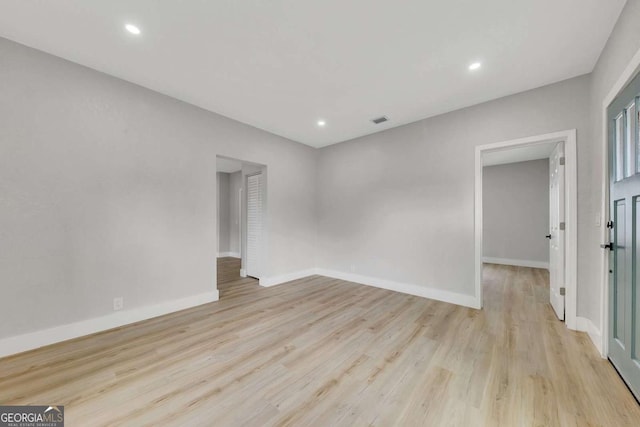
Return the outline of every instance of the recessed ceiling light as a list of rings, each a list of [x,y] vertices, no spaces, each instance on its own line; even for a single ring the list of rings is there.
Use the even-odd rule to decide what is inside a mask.
[[[326,121],[321,119],[317,121],[317,125],[320,127],[324,127],[326,125]]]
[[[141,30],[136,26],[132,24],[126,24],[125,27],[127,31],[133,34],[138,35],[141,33]]]
[[[469,65],[469,70],[474,71],[474,70],[478,70],[483,65],[479,62],[475,62]]]

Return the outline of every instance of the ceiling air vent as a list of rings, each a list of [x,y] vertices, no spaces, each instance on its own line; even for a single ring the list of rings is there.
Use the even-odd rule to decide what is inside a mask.
[[[385,122],[389,120],[388,119],[386,116],[380,116],[382,117],[375,118],[371,120],[374,124],[380,124]]]

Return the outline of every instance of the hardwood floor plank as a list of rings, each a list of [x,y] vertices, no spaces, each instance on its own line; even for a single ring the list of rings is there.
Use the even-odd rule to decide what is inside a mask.
[[[2,359],[0,359],[0,404],[64,404],[68,425],[148,426],[287,426],[323,425],[340,426],[368,425],[385,426],[640,426],[640,408],[610,364],[600,358],[585,334],[568,331],[549,306],[548,273],[544,270],[486,264],[483,275],[484,309],[480,311],[315,275],[272,288],[261,288],[254,279],[239,277],[240,260],[233,258],[218,259],[220,301]]]

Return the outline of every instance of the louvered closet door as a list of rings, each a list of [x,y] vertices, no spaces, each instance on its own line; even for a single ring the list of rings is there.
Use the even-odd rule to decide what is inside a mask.
[[[262,174],[255,174],[247,177],[247,239],[246,262],[246,274],[259,279],[261,264],[262,238],[262,221],[263,217],[262,212]]]

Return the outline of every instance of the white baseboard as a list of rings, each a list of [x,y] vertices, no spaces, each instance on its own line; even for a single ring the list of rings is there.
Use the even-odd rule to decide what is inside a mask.
[[[305,270],[284,274],[284,275],[269,277],[260,277],[259,282],[260,286],[267,287],[274,286],[303,278],[317,274],[317,269],[313,268]]]
[[[217,255],[218,258],[225,257],[241,258],[241,256],[239,252],[218,252]]]
[[[56,343],[103,331],[193,307],[219,300],[218,289],[210,292],[148,306],[139,307],[127,310],[114,312],[107,315],[21,335],[0,339],[0,357],[6,356],[34,349]]]
[[[314,275],[319,275],[384,289],[454,304],[474,308],[480,308],[480,304],[475,296],[461,294],[438,289],[429,288],[413,284],[409,284],[371,277],[325,269],[317,268],[309,269],[277,276],[260,278],[260,286],[269,287]]]
[[[547,262],[536,261],[513,259],[509,259],[489,257],[483,257],[482,260],[483,263],[487,263],[505,265],[527,267],[534,268],[549,269],[549,263]]]
[[[436,289],[413,284],[402,283],[389,280],[330,270],[324,269],[316,269],[316,274],[337,279],[380,288],[398,292],[431,299],[468,307],[479,309],[481,305],[476,296],[461,294],[444,290]]]
[[[601,357],[606,358],[606,356],[603,352],[602,339],[602,335],[600,329],[596,327],[594,323],[589,319],[582,317],[576,317],[576,328],[578,331],[585,332],[588,334],[592,342],[601,356]]]
[[[240,277],[247,277],[246,270],[244,269],[240,269]]]

